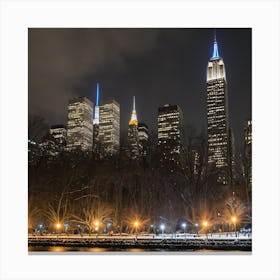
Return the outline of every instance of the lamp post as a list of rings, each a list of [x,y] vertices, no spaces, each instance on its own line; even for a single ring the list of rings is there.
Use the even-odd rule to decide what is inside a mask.
[[[138,231],[139,223],[140,222],[136,221],[135,220],[134,225],[136,233],[136,237],[137,237]]]
[[[110,223],[112,222],[107,222],[106,225],[106,233],[109,234],[110,234],[110,228],[112,224]]]
[[[184,230],[184,235],[186,240],[186,228],[187,224],[185,222],[181,224],[183,225],[182,226]]]
[[[236,238],[237,236],[237,232],[236,228],[237,218],[236,216],[232,216],[231,219],[231,220],[234,225],[235,233]]]
[[[199,223],[196,222],[195,225],[196,231],[197,236],[198,235],[198,231]]]
[[[161,223],[160,228],[162,231],[162,236],[164,233],[165,225],[163,223],[162,225]]]
[[[94,223],[96,233],[96,237],[97,239],[99,227],[100,223],[97,219]]]
[[[60,224],[62,223],[57,222],[55,225],[55,227],[57,231],[57,238],[58,236],[59,230],[60,230],[62,225]]]
[[[206,232],[206,239],[208,239],[207,230],[208,224],[208,220],[207,222],[206,220],[202,222],[202,224]]]

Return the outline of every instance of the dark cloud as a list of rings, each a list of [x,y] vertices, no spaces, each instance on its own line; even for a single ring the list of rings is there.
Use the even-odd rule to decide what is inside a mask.
[[[29,29],[29,113],[43,116],[51,124],[67,122],[67,104],[70,97],[83,95],[88,97],[94,102],[94,89],[96,81],[101,81],[101,99],[113,97],[121,104],[121,124],[122,130],[126,130],[132,104],[132,95],[136,96],[138,118],[147,123],[150,127],[155,128],[156,122],[157,108],[166,103],[179,104],[183,110],[185,123],[193,125],[198,130],[207,127],[206,116],[206,66],[211,53],[213,37],[213,29]],[[237,144],[242,146],[243,120],[251,116],[251,29],[217,29],[217,37],[221,54],[225,60],[229,89],[229,99],[230,121],[233,127]]]
[[[65,119],[65,112],[68,100],[71,96],[84,95],[84,92],[79,92],[83,87],[86,77],[91,77],[93,84],[98,76],[98,72],[110,67],[121,70],[125,67],[125,57],[138,55],[151,49],[155,46],[157,38],[157,30],[123,30],[101,29],[29,29],[29,109],[30,113],[40,112],[52,120]]]

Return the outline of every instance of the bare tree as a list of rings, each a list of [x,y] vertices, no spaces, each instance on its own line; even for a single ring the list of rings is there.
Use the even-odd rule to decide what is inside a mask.
[[[100,202],[99,198],[94,197],[96,196],[90,196],[90,195],[84,199],[80,200],[79,205],[76,207],[78,214],[73,213],[71,221],[80,224],[84,225],[88,229],[89,233],[93,233],[94,231],[99,232],[99,230],[105,227],[106,222],[111,221],[112,219],[112,209],[108,204]]]

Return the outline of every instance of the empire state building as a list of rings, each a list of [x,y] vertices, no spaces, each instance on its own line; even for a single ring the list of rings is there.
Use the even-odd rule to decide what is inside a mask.
[[[207,109],[208,131],[208,163],[213,165],[217,168],[218,174],[218,183],[227,184],[231,182],[231,167],[230,144],[230,134],[228,116],[228,95],[225,65],[223,60],[219,53],[218,44],[215,36],[212,56],[208,62],[207,69]]]

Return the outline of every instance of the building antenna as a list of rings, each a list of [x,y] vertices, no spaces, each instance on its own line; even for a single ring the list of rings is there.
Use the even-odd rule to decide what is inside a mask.
[[[99,84],[97,81],[96,88],[96,106],[99,106]]]
[[[216,43],[216,28],[214,28],[214,40]]]
[[[133,111],[135,111],[135,96],[133,96]]]

